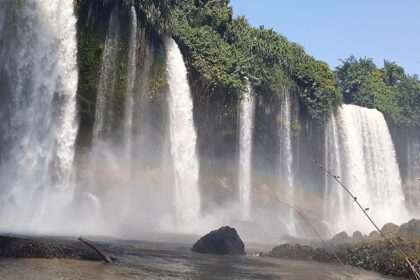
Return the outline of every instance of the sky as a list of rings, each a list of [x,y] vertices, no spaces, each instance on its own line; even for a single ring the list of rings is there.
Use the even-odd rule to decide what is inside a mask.
[[[272,28],[277,32],[285,36],[290,40],[303,46],[308,53],[318,59],[325,61],[333,68],[340,64],[339,59],[344,59],[353,54],[357,57],[369,57],[373,58],[378,67],[382,67],[384,59],[395,62],[404,67],[407,73],[420,75],[420,0],[230,0],[236,16],[245,16],[253,26],[257,27],[262,25],[268,28]]]

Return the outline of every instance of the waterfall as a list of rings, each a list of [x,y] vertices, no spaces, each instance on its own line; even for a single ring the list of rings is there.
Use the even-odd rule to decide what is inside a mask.
[[[110,235],[124,234],[138,226],[138,231],[153,230],[161,225],[161,219],[165,218],[172,209],[170,202],[172,194],[167,187],[171,171],[165,164],[167,150],[163,143],[166,143],[167,104],[165,100],[161,100],[157,94],[150,89],[150,79],[155,55],[145,29],[138,22],[135,7],[131,8],[130,18],[125,22],[117,5],[110,15],[102,56],[100,79],[98,86],[93,137],[91,152],[83,157],[78,171],[79,185],[84,186],[79,189],[83,211],[89,219],[83,221],[83,229],[87,232],[105,232]],[[129,23],[129,35],[127,40],[121,35],[124,24]],[[127,77],[126,84],[121,83],[123,77]],[[127,61],[126,68],[118,67]],[[163,66],[161,72],[166,73]]]
[[[294,205],[295,194],[294,185],[294,180],[292,167],[293,161],[293,155],[291,133],[291,112],[290,93],[285,91],[281,104],[280,141],[280,158],[279,156],[280,164],[280,181],[284,188],[285,198],[285,202],[292,206]],[[290,234],[296,234],[294,212],[292,209],[288,209],[288,221],[287,227]]]
[[[124,133],[127,158],[128,160],[131,155],[132,136],[133,122],[133,109],[134,101],[133,99],[136,75],[137,59],[136,53],[138,46],[138,34],[137,15],[134,7],[132,5],[131,10],[131,17],[130,36],[129,47],[128,60],[127,83],[126,99],[125,110],[125,124]]]
[[[324,200],[323,215],[325,221],[329,223],[330,228],[334,227],[338,229],[345,227],[346,217],[348,201],[345,196],[344,190],[337,182],[326,176],[325,179]],[[338,120],[333,112],[330,117],[324,128],[325,141],[324,145],[325,149],[325,159],[324,166],[334,174],[341,178],[343,172],[342,165],[342,141],[339,130],[342,126],[341,119]]]
[[[122,94],[118,84],[122,74],[118,66],[122,61],[123,40],[120,35],[121,29],[118,6],[116,6],[111,13],[102,56],[100,78],[96,96],[95,119],[93,126],[92,146],[88,161],[89,171],[80,170],[82,180],[81,185],[86,184],[84,188],[80,190],[83,194],[85,204],[100,206],[90,211],[98,215],[91,221],[85,221],[83,225],[87,227],[88,231],[96,230],[105,224],[113,224],[113,227],[105,226],[101,229],[111,234],[118,231],[130,213],[133,202],[131,190],[132,185],[131,168],[129,159],[131,151],[131,129],[133,104],[132,100],[133,96],[136,70],[136,62],[131,60],[135,58],[137,20],[135,10],[132,8],[128,56],[129,60],[126,71],[127,81],[125,95],[125,105],[119,98]],[[120,113],[124,109],[124,114]],[[108,210],[112,206],[112,211]]]
[[[382,225],[388,222],[400,223],[407,219],[407,213],[404,203],[404,198],[401,185],[401,180],[394,147],[386,122],[382,114],[375,109],[369,109],[353,105],[344,105],[337,116],[341,119],[336,122],[335,129],[333,125],[329,128],[327,137],[329,144],[330,154],[327,167],[339,175],[344,184],[348,187],[362,205],[369,208],[369,213],[378,224]],[[337,189],[339,185],[329,182],[326,186],[326,196],[325,203],[329,204],[327,212],[334,213],[335,217],[341,219],[339,225],[345,225],[340,230],[345,229],[349,231],[356,229],[368,231],[372,228],[365,220],[361,213],[351,201],[349,196],[343,197],[342,191]],[[349,206],[346,210],[346,202]],[[329,121],[334,122],[334,118]]]
[[[95,119],[93,131],[93,144],[95,145],[100,140],[109,137],[112,133],[112,125],[114,121],[114,108],[113,95],[115,91],[117,75],[117,63],[120,40],[119,31],[118,12],[115,8],[111,15],[102,58],[100,81],[97,94],[96,104]]]
[[[170,146],[174,169],[175,183],[175,202],[177,223],[180,225],[190,225],[194,223],[199,216],[200,208],[200,198],[198,182],[199,170],[199,165],[196,150],[196,134],[193,117],[193,103],[187,77],[187,70],[184,63],[182,55],[175,41],[170,38],[165,39],[167,62],[167,73],[169,89],[169,95],[168,99],[169,107],[169,122]]]
[[[417,216],[420,216],[420,182],[420,140],[414,136],[411,140],[407,145],[407,176],[405,181],[405,185],[406,189],[405,190],[408,195],[410,202],[413,214]]]
[[[253,132],[255,108],[255,102],[251,86],[248,84],[245,92],[244,92],[240,102],[239,115],[239,174],[238,178],[239,186],[239,193],[240,203],[242,207],[242,214],[244,219],[247,220],[250,218],[251,196],[251,164],[252,148]]]
[[[408,175],[407,177],[414,182],[419,179],[420,173],[419,175],[420,169],[420,139],[413,139],[407,146],[407,153],[408,171]]]
[[[77,48],[76,39],[76,19],[74,15],[73,1],[52,0],[47,2],[39,0],[26,0],[22,1],[0,1],[0,8],[0,85],[1,98],[0,113],[0,214],[0,227],[19,230],[53,230],[58,225],[51,223],[72,197],[73,187],[71,180],[74,152],[74,145],[78,127],[76,117],[76,94],[78,78],[76,59]]]

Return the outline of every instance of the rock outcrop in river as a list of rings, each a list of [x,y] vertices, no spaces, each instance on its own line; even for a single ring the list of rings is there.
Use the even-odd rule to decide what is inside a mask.
[[[228,255],[245,255],[245,247],[243,242],[235,229],[227,226],[226,226],[216,230],[212,231],[198,240],[194,245],[191,250],[194,252],[207,254]]]

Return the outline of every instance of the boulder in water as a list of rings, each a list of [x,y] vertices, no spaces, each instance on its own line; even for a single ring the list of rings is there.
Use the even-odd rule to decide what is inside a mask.
[[[193,246],[191,250],[194,252],[207,254],[228,255],[245,255],[245,247],[243,242],[235,229],[227,226],[226,226],[216,230],[212,231],[198,240]]]

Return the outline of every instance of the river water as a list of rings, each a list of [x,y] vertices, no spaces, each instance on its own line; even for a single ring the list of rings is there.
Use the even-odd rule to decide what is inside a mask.
[[[357,278],[350,274],[341,266],[333,264],[327,264],[305,261],[282,260],[265,257],[241,256],[214,256],[197,254],[189,251],[187,246],[183,245],[173,244],[130,242],[118,243],[108,243],[105,250],[118,259],[112,264],[105,264],[101,262],[66,260],[16,259],[0,259],[0,280],[18,279],[43,280],[91,279],[108,280],[149,279],[264,279],[282,279],[286,280],[311,279],[317,280],[348,279],[374,280],[379,279],[395,279],[382,276],[375,273],[355,268],[350,268]]]

